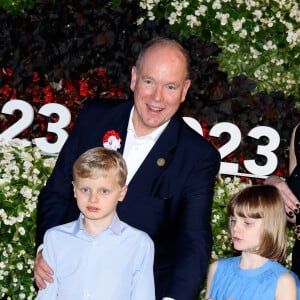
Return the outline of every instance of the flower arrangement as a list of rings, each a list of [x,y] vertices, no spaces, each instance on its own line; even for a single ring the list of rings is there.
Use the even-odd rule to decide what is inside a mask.
[[[254,159],[261,165],[265,164],[266,158],[261,155],[255,155],[258,141],[254,141],[247,135],[252,128],[262,125],[273,127],[280,135],[281,141],[275,153],[278,159],[277,175],[286,177],[288,173],[288,158],[287,151],[293,128],[300,121],[300,115],[296,107],[299,101],[299,93],[289,89],[289,84],[278,85],[268,77],[261,82],[248,74],[249,70],[263,59],[268,65],[275,55],[264,49],[258,59],[248,59],[243,57],[251,54],[250,49],[232,54],[226,50],[227,44],[235,43],[241,47],[248,47],[250,33],[243,39],[232,29],[232,25],[238,17],[245,18],[242,29],[251,29],[254,9],[253,5],[265,15],[280,12],[282,18],[271,27],[261,26],[261,32],[254,31],[253,41],[262,48],[270,32],[273,42],[287,49],[283,52],[279,48],[278,53],[287,55],[286,62],[279,68],[284,68],[284,74],[278,72],[280,80],[287,80],[290,68],[299,73],[298,63],[300,51],[296,51],[300,44],[296,44],[294,48],[290,48],[284,34],[274,29],[281,21],[285,23],[290,19],[293,28],[298,19],[298,11],[294,1],[285,1],[281,8],[278,0],[268,4],[266,10],[263,5],[267,1],[211,1],[203,0],[200,4],[208,7],[204,15],[200,15],[201,24],[187,23],[187,15],[197,14],[198,1],[145,0],[135,1],[71,1],[37,1],[33,7],[18,15],[3,11],[0,23],[4,31],[0,38],[0,107],[13,98],[25,100],[33,107],[35,114],[32,124],[15,137],[31,139],[38,137],[46,137],[49,142],[55,142],[57,137],[54,132],[47,132],[47,124],[58,121],[57,115],[53,114],[47,117],[39,113],[40,107],[51,102],[62,104],[70,110],[72,119],[66,131],[70,130],[84,102],[92,98],[96,100],[106,97],[127,99],[132,97],[130,86],[130,68],[134,63],[142,45],[151,38],[158,35],[180,39],[184,47],[188,49],[191,59],[191,72],[192,84],[183,107],[185,115],[194,117],[210,129],[218,122],[231,122],[238,126],[243,134],[240,147],[222,160],[232,162],[237,160]],[[16,110],[11,116],[0,112],[0,133],[13,125],[20,116],[20,111]],[[274,84],[274,91],[267,93],[263,88],[258,94],[256,86],[263,84]],[[224,24],[214,16],[218,13],[229,13],[228,23]],[[13,9],[17,3],[28,4],[29,0],[7,0]],[[227,142],[225,134],[216,140],[218,148]],[[168,16],[176,10],[176,22],[170,22]],[[144,16],[144,23],[137,23],[138,18]],[[275,72],[277,67],[275,63],[269,70]],[[238,74],[247,73],[250,77]],[[280,91],[281,87],[287,93]],[[247,72],[242,71],[247,67]]]
[[[34,299],[36,295],[34,284],[33,267],[35,255],[35,247],[34,243],[35,237],[36,208],[38,195],[40,190],[44,185],[54,166],[56,159],[55,157],[44,156],[37,148],[29,143],[24,143],[22,140],[16,139],[6,143],[0,142],[0,233],[1,237],[0,242],[0,298],[12,300],[27,299]],[[227,225],[226,208],[228,199],[235,193],[250,183],[246,183],[237,178],[217,178],[213,203],[212,217],[211,221],[214,239],[214,243],[212,251],[211,261],[221,257],[231,256],[230,243],[226,229]],[[293,231],[289,230],[289,253],[287,266],[290,267],[290,258],[291,248],[294,242]],[[199,299],[204,299],[205,290],[203,288]]]
[[[231,77],[240,74],[245,74],[258,82],[258,89],[267,91],[282,90],[288,94],[299,95],[299,85],[300,71],[298,67],[300,60],[300,9],[298,0],[251,1],[233,0],[222,1],[218,0],[210,1],[206,0],[200,1],[191,0],[187,1],[169,0],[140,0],[139,4],[145,13],[136,21],[141,25],[145,20],[166,19],[173,30],[183,37],[194,35],[203,40],[214,42],[223,50],[218,59],[221,69],[226,70]]]
[[[35,237],[36,207],[38,194],[52,170],[55,163],[55,157],[43,156],[41,152],[36,148],[18,138],[7,143],[0,141],[0,231],[0,299],[34,299],[35,291],[33,281],[33,266],[35,254],[35,249],[34,245]]]

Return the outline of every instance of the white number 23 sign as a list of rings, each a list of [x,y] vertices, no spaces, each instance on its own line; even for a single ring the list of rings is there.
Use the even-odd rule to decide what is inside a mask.
[[[250,177],[264,178],[276,170],[278,162],[277,156],[274,152],[278,147],[280,143],[280,137],[277,131],[271,127],[263,126],[257,126],[249,131],[248,136],[258,140],[262,137],[267,137],[269,143],[257,146],[256,154],[266,157],[266,161],[265,165],[259,165],[252,159],[243,161],[244,167],[249,173],[239,173],[239,164],[231,162],[221,162],[220,174],[225,174]],[[68,108],[60,104],[54,103],[49,103],[41,107],[37,114],[49,117],[55,113],[58,117],[57,122],[47,124],[47,131],[56,134],[57,138],[55,142],[51,143],[44,137],[35,138],[34,142],[43,152],[52,154],[59,153],[68,136],[67,132],[65,129],[69,124],[71,120],[71,114]],[[17,110],[22,114],[21,118],[0,134],[0,139],[7,141],[14,138],[31,125],[34,119],[34,111],[31,105],[24,100],[14,99],[5,103],[2,108],[1,113],[11,115]],[[222,133],[227,133],[230,137],[228,141],[218,149],[222,159],[235,151],[240,145],[242,138],[240,129],[234,124],[227,122],[221,122],[213,126],[208,135],[215,137],[220,137]],[[202,129],[198,121],[192,118],[184,117],[185,121],[202,135]]]

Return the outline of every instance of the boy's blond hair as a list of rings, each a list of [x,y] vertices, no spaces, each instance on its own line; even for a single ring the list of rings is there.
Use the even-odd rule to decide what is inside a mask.
[[[73,180],[76,180],[76,178],[92,178],[103,177],[107,176],[108,172],[113,169],[117,171],[117,180],[118,184],[122,187],[126,184],[127,171],[127,167],[125,161],[120,153],[116,151],[107,149],[102,147],[97,147],[88,150],[82,154],[78,157],[73,166]]]

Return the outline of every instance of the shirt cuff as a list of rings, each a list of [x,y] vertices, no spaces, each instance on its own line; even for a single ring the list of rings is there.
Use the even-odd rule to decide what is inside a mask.
[[[162,300],[176,300],[173,298],[167,297],[163,297]]]
[[[39,245],[39,246],[36,252],[36,255],[41,251],[43,250],[43,244]]]

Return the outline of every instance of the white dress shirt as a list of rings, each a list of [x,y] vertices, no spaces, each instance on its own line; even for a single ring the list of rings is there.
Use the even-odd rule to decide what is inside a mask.
[[[144,160],[158,139],[161,134],[167,126],[169,122],[165,123],[153,131],[149,134],[144,136],[137,136],[133,125],[132,119],[134,108],[132,108],[130,115],[128,124],[126,142],[124,147],[123,156],[126,162],[128,170],[127,181],[127,185],[133,177],[137,170]]]

